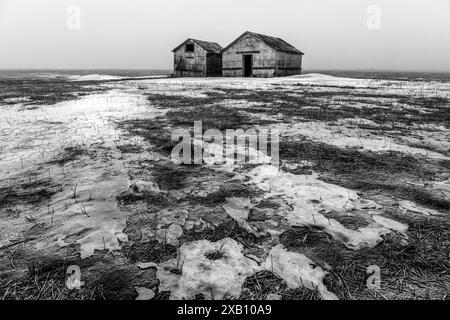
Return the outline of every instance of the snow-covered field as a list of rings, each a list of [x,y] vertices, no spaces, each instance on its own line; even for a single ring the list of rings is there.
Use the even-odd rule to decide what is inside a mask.
[[[36,92],[1,96],[0,185],[0,297],[7,299],[147,299],[154,298],[191,299],[199,298],[214,299],[356,299],[443,298],[449,295],[450,219],[450,82],[396,81],[340,78],[317,74],[271,79],[228,79],[224,78],[148,79],[123,80],[85,76],[66,80],[71,91],[55,96],[53,82]],[[204,129],[272,128],[280,131],[280,166],[237,164],[230,168],[217,165],[177,165],[170,160],[172,131],[179,128],[191,129],[195,121],[202,121]],[[79,291],[66,288],[66,268],[71,265],[79,266],[84,284]],[[367,282],[374,267],[380,269],[381,285],[373,289]]]

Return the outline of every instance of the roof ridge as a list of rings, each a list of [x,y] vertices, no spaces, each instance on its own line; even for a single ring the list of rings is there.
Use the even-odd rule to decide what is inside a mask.
[[[194,42],[207,52],[219,53],[222,51],[223,47],[219,44],[216,42],[209,41],[191,38],[188,38],[179,45],[174,49],[171,51],[175,51],[187,42],[190,41]]]
[[[197,39],[191,38],[187,39],[189,40],[203,42],[209,43],[213,43],[219,45],[217,42],[210,41]]]
[[[303,56],[303,53],[292,45],[281,38],[267,35],[251,31],[245,31],[244,33],[237,38],[222,50],[222,52],[223,52],[230,47],[238,40],[244,36],[244,35],[249,34],[253,35],[258,38],[272,48],[278,51],[302,54]]]

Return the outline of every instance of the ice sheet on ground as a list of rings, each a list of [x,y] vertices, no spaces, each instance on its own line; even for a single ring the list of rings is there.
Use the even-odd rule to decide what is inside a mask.
[[[219,165],[223,164],[223,167],[234,168],[236,167],[235,161],[237,159],[237,164],[242,164],[246,163],[253,164],[265,164],[271,162],[271,157],[267,155],[263,152],[252,146],[235,145],[231,148],[225,147],[225,144],[210,143],[197,139],[193,139],[193,145],[201,146],[204,150],[203,157],[204,162],[208,165]],[[256,142],[257,137],[254,135]],[[230,158],[230,162],[226,160]],[[252,136],[248,135],[249,139]],[[225,154],[223,153],[225,148]],[[236,159],[235,159],[235,155],[237,155]]]
[[[138,294],[138,298],[137,296],[135,300],[150,300],[154,298],[155,294],[153,290],[143,287],[135,287],[135,289]]]
[[[153,262],[140,262],[136,264],[137,267],[141,269],[156,268],[157,266],[157,264]]]
[[[214,243],[205,240],[188,243],[183,244],[180,248],[178,259],[173,259],[158,266],[157,277],[160,282],[159,291],[171,291],[170,299],[178,300],[181,299],[193,299],[198,294],[203,294],[206,299],[223,299],[226,297],[237,298],[241,295],[242,285],[247,277],[260,270],[260,268],[256,262],[246,257],[242,253],[243,246],[231,238],[226,238]],[[207,254],[221,251],[222,256],[214,260],[210,260],[207,256]],[[181,273],[172,270],[177,269],[177,262],[180,269],[181,267]]]
[[[315,173],[311,175],[296,175],[289,173],[285,173],[272,166],[264,165],[255,168],[248,173],[251,182],[260,189],[266,192],[266,197],[279,196],[292,208],[277,210],[276,214],[285,218],[291,226],[313,226],[321,228],[335,239],[349,248],[357,250],[366,247],[373,247],[383,240],[381,236],[394,231],[403,232],[408,227],[400,223],[387,221],[381,218],[373,219],[378,215],[372,213],[372,222],[355,230],[348,229],[336,220],[327,218],[323,213],[332,212],[344,212],[348,214],[355,209],[367,207],[367,203],[360,198],[355,191],[321,181]]]
[[[228,215],[238,222],[239,225],[242,226],[247,223],[248,215],[253,206],[249,198],[227,198],[226,201],[227,201],[223,206]]]
[[[265,261],[265,268],[282,278],[286,283],[289,288],[294,289],[304,287],[311,290],[316,290],[324,300],[338,300],[337,296],[330,292],[323,283],[323,280],[326,274],[321,267],[302,254],[294,252],[290,252],[285,249],[283,245],[278,245],[272,249]]]
[[[409,212],[426,215],[429,216],[434,216],[442,214],[438,211],[433,209],[427,208],[410,201],[406,200],[401,200],[403,201],[399,201],[399,206],[402,211],[406,213]]]
[[[118,210],[116,195],[126,190],[130,185],[127,164],[135,158],[152,157],[145,153],[124,156],[116,147],[120,143],[138,143],[145,145],[144,141],[128,141],[121,131],[116,129],[112,121],[137,117],[151,118],[162,113],[149,107],[144,96],[138,93],[130,92],[124,93],[117,90],[112,90],[106,93],[84,96],[77,100],[63,102],[50,106],[44,106],[23,112],[17,107],[9,108],[0,121],[2,125],[6,146],[4,150],[7,156],[0,159],[0,168],[4,178],[13,178],[18,175],[26,175],[29,169],[35,170],[45,178],[51,177],[55,183],[62,183],[62,191],[55,194],[48,205],[26,214],[50,226],[50,231],[41,237],[35,247],[45,249],[55,246],[64,246],[74,243],[80,245],[80,251],[83,258],[93,254],[95,250],[111,250],[120,249],[120,242],[128,240],[123,231],[129,213]],[[0,221],[0,244],[4,245],[10,242],[11,230],[20,233],[28,229],[30,224],[21,219],[7,219]],[[87,153],[94,152],[98,158],[92,159],[87,154],[61,167],[53,161],[63,147],[78,147]]]
[[[80,244],[80,249],[81,257],[84,258],[93,254],[95,250],[115,250],[120,249],[120,242],[126,241],[127,237],[123,232],[126,226],[126,220],[128,214],[119,210],[116,203],[116,194],[121,192],[127,188],[129,183],[127,178],[123,176],[105,176],[103,172],[93,179],[92,184],[80,185],[76,202],[73,198],[74,191],[69,190],[61,193],[54,199],[55,203],[52,207],[54,211],[53,220],[53,228],[37,245],[37,247],[48,245],[49,238],[54,240],[61,246],[65,246],[73,242]],[[92,200],[88,199],[92,194]]]

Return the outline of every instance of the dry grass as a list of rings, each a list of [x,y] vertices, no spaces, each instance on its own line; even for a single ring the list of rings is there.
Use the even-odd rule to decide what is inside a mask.
[[[247,278],[243,286],[243,290],[241,296],[238,298],[245,300],[264,300],[268,298],[268,295],[273,294],[280,295],[283,300],[320,300],[320,297],[317,291],[311,290],[305,288],[291,289],[287,287],[285,282],[270,271],[261,271]]]

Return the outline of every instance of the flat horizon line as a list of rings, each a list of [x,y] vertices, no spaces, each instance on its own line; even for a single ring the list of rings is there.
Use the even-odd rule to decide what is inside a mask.
[[[0,68],[0,71],[108,71],[112,70],[117,71],[146,71],[144,70],[153,71],[172,71],[172,69],[150,68]],[[302,73],[313,72],[378,72],[390,72],[392,73],[397,72],[420,73],[434,73],[438,74],[445,73],[450,73],[450,70],[439,71],[433,70],[428,70],[388,69],[346,69],[314,68],[309,69],[303,69]]]

